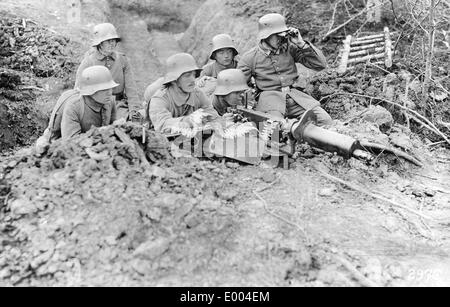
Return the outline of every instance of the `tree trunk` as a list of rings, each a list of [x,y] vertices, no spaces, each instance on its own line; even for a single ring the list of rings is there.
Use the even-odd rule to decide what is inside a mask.
[[[432,64],[434,55],[435,35],[436,24],[435,23],[435,12],[436,0],[431,0],[429,19],[430,17],[429,26],[429,39],[428,37],[429,42],[428,53],[426,63],[425,80],[424,80],[422,96],[425,100],[427,98],[430,85],[432,76]]]

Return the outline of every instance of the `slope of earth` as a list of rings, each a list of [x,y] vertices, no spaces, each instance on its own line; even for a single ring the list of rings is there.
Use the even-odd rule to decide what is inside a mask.
[[[26,150],[0,160],[0,285],[127,286],[141,285],[168,286],[404,286],[449,285],[450,222],[449,151],[426,144],[407,128],[394,123],[394,116],[370,99],[330,100],[335,88],[358,94],[359,80],[367,81],[363,70],[361,76],[345,76],[340,80],[333,80],[333,74],[314,77],[308,90],[326,103],[329,110],[341,120],[333,129],[356,138],[394,146],[420,158],[426,166],[420,169],[392,155],[381,154],[371,163],[349,160],[302,145],[291,163],[291,170],[271,169],[266,166],[250,167],[228,161],[224,162],[171,157],[168,143],[157,134],[147,131],[143,142],[142,128],[135,125],[113,126],[93,130],[69,143],[55,142],[42,158]],[[379,72],[367,71],[367,77],[374,75],[373,83],[362,82],[378,96],[386,76]],[[136,39],[124,43],[127,54],[146,54],[147,45]],[[266,11],[264,5],[248,1],[244,15],[256,17]],[[148,70],[150,74],[138,73],[138,82],[145,83],[155,72],[151,64],[142,60],[142,71]],[[122,14],[123,24],[133,24]],[[230,1],[239,12],[238,1]],[[275,2],[264,2],[272,10]],[[199,44],[196,53],[206,52]],[[139,30],[145,26],[140,20]]]
[[[0,90],[0,124],[1,128],[0,151],[30,144],[41,134],[46,125],[49,114],[61,91],[73,87],[76,67],[87,49],[93,20],[103,21],[107,12],[104,1],[84,1],[75,18],[70,14],[73,10],[67,1],[56,0],[40,1],[15,1],[5,0],[0,3],[1,18],[0,23],[0,40],[1,50],[0,71],[1,75]]]

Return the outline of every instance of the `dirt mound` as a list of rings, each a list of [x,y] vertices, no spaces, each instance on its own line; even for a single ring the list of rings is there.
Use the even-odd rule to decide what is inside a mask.
[[[69,40],[65,37],[52,32],[38,25],[33,21],[10,16],[5,12],[1,12],[2,16],[0,23],[0,66],[11,69],[22,71],[32,72],[35,76],[44,78],[51,77],[67,77],[75,68],[76,64],[71,53],[67,47]]]
[[[23,83],[21,74],[11,70],[4,70],[0,68],[0,151],[19,146],[24,146],[30,144],[45,128],[46,118],[35,106],[33,100],[36,96],[30,91],[20,89]]]
[[[40,158],[27,156],[8,166],[7,180],[14,183],[6,214],[1,217],[0,279],[9,284],[110,285],[154,284],[169,272],[179,277],[175,281],[190,280],[196,270],[205,270],[208,261],[217,250],[221,250],[238,230],[233,221],[233,211],[225,205],[237,197],[237,192],[231,193],[232,186],[225,188],[221,179],[230,172],[225,166],[191,159],[171,160],[166,139],[147,130],[146,145],[142,144],[142,128],[130,124],[120,127],[109,127],[91,130],[88,134],[76,138],[69,143],[59,142],[52,144],[45,156]],[[2,180],[2,199],[9,190],[5,188]]]
[[[68,85],[72,77],[72,73],[75,69],[74,57],[69,47],[69,39],[42,27],[32,20],[19,18],[6,12],[1,12],[2,16],[0,23],[0,128],[1,135],[0,142],[0,151],[18,146],[28,145],[36,139],[45,128],[47,117],[46,111],[36,105],[37,96],[46,90],[43,80],[51,78],[58,79],[60,83]]]

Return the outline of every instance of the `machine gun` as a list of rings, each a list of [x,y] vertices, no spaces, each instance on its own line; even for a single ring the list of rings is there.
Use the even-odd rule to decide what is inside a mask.
[[[417,159],[403,152],[383,145],[366,142],[362,142],[349,136],[345,135],[316,126],[317,118],[312,110],[307,111],[300,120],[288,120],[239,106],[231,112],[246,120],[254,123],[259,129],[258,141],[246,142],[243,140],[234,142],[228,142],[228,146],[227,150],[221,152],[230,153],[222,156],[227,157],[251,164],[259,163],[264,155],[269,155],[273,157],[282,157],[284,163],[284,167],[288,169],[288,159],[295,153],[295,146],[297,142],[306,143],[314,147],[322,150],[340,155],[347,159],[354,158],[371,162],[374,158],[373,154],[384,153],[391,153],[412,163],[418,166],[422,166],[422,163]],[[240,151],[233,147],[240,143],[246,146],[246,154],[250,151],[248,146],[252,144],[258,148],[252,151],[260,153],[251,160],[244,157],[237,157],[236,154]],[[213,153],[220,155],[220,151],[212,150]],[[219,142],[216,139],[214,143]]]
[[[231,131],[214,129],[214,124],[209,124],[213,129],[200,131],[188,142],[195,145],[195,157],[225,157],[249,164],[255,165],[260,163],[263,158],[270,157],[272,163],[278,166],[281,158],[285,169],[289,167],[289,159],[295,152],[296,142],[305,143],[322,150],[340,155],[347,159],[355,158],[371,162],[374,158],[373,153],[392,153],[417,165],[422,166],[419,160],[400,151],[382,145],[359,141],[351,137],[316,126],[316,116],[312,110],[307,111],[300,120],[289,120],[264,113],[248,109],[242,106],[237,106],[229,112],[235,115],[235,120],[241,123],[244,129],[240,134],[238,129]],[[254,129],[249,129],[248,123],[254,124]]]

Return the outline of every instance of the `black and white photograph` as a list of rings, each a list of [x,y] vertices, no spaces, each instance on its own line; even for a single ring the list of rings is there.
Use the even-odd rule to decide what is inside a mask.
[[[247,303],[259,305],[280,304],[277,288],[450,287],[450,0],[27,0],[0,0],[0,288],[70,287],[136,287],[173,289],[172,303],[205,305]]]

